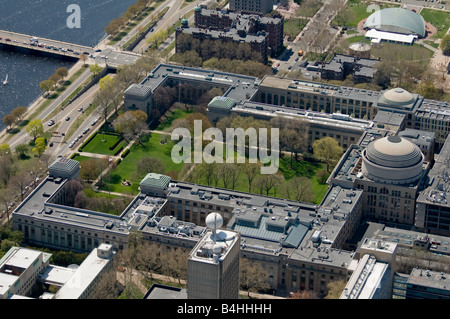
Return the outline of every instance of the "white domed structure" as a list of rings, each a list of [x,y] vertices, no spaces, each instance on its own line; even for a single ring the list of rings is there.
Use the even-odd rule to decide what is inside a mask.
[[[395,108],[399,109],[412,110],[415,106],[417,99],[418,101],[418,94],[413,94],[407,91],[402,88],[394,88],[389,90],[384,91],[378,100],[376,104],[380,107],[386,106],[390,108]]]
[[[209,229],[216,230],[223,226],[223,220],[222,216],[218,213],[210,213],[206,218],[205,223],[206,221],[206,224]]]
[[[391,184],[408,184],[413,183],[421,178],[423,171],[422,165],[424,157],[418,146],[408,140],[398,136],[391,136],[379,139],[369,144],[362,154],[362,172],[364,176],[371,180]]]
[[[393,88],[395,89],[386,90],[388,91],[384,92],[382,97],[388,102],[395,104],[399,104],[401,105],[405,104],[409,104],[413,101],[414,97],[411,93],[401,88]]]

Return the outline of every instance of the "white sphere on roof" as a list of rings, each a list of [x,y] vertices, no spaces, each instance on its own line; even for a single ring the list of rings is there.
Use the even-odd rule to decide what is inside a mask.
[[[206,218],[206,224],[209,229],[219,229],[223,224],[223,220],[222,216],[218,213],[210,213]]]

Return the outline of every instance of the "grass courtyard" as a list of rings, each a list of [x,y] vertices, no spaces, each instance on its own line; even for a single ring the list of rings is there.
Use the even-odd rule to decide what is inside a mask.
[[[82,150],[83,152],[114,156],[121,147],[125,147],[128,143],[119,136],[120,135],[105,134],[101,132],[97,132],[93,138],[84,146]],[[113,149],[109,149],[115,145],[117,145]]]
[[[139,191],[139,184],[144,176],[137,172],[137,165],[143,158],[157,158],[163,165],[165,174],[176,180],[185,180],[204,185],[208,185],[205,175],[200,169],[201,164],[195,164],[189,177],[186,174],[188,166],[193,164],[174,163],[171,156],[172,149],[178,141],[172,141],[169,132],[174,121],[183,118],[193,112],[180,108],[175,108],[168,113],[162,123],[140,143],[135,142],[131,147],[129,152],[119,162],[117,166],[104,176],[103,183],[100,187],[101,190],[125,194],[136,195]],[[294,161],[291,169],[290,156],[280,157],[277,186],[270,190],[268,196],[286,197],[284,191],[289,180],[296,176],[303,176],[311,180],[311,189],[315,196],[311,201],[316,204],[320,203],[328,189],[328,184],[318,181],[317,173],[325,168],[323,164],[304,160]],[[83,152],[111,155],[121,145],[123,141],[113,150],[108,150],[112,145],[117,144],[119,136],[96,133],[98,134],[83,147]],[[234,190],[248,193],[249,185],[246,175],[241,171],[234,186]],[[221,188],[225,188],[224,180],[220,177],[209,185]],[[81,162],[90,158],[78,155],[73,158]],[[252,184],[252,193],[264,193]],[[261,176],[259,171],[255,179]],[[223,168],[218,165],[217,171]],[[124,181],[130,182],[129,186]]]
[[[126,157],[122,159],[120,163],[116,168],[112,170],[110,176],[105,177],[103,190],[128,194],[137,194],[140,181],[141,181],[143,176],[137,176],[136,171],[136,165],[140,159],[146,157],[157,158],[165,165],[165,174],[173,176],[177,176],[184,164],[177,164],[172,161],[171,156],[171,151],[175,143],[170,140],[170,136],[165,134],[151,133],[148,139],[141,144],[135,143],[130,149],[130,151]],[[131,186],[121,185],[124,179],[131,182]],[[166,140],[168,143],[161,143],[162,140]]]

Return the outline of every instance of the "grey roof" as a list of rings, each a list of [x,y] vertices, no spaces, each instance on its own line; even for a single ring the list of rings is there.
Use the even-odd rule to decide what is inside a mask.
[[[147,97],[151,92],[151,87],[147,85],[139,84],[133,84],[123,93],[126,94],[128,96],[129,96],[142,97],[140,98]]]
[[[222,109],[229,110],[235,106],[236,104],[236,102],[232,98],[221,96],[216,96],[218,97],[214,97],[208,105],[208,108],[217,108]]]
[[[57,158],[49,167],[50,170],[52,170],[64,172],[71,172],[79,166],[79,162],[75,160],[61,157],[62,158]]]
[[[168,176],[164,175],[155,173],[148,173],[140,183],[141,186],[145,186],[155,188],[163,189],[167,188],[171,180],[172,179]]]

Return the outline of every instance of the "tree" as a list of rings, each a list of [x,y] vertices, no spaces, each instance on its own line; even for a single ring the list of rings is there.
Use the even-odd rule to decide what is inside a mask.
[[[260,166],[256,163],[244,163],[239,166],[239,167],[242,172],[246,175],[248,183],[248,192],[251,193],[252,189],[252,184],[254,179],[258,174],[260,170]]]
[[[248,259],[242,258],[240,260],[240,283],[241,289],[244,289],[248,291],[248,297],[250,296],[250,292],[259,292],[264,291],[270,289],[268,274],[262,267],[259,263],[249,261]]]
[[[41,81],[39,85],[41,90],[45,93],[47,93],[52,90],[55,85],[55,82],[51,80],[48,79],[48,80]]]
[[[330,172],[330,166],[335,165],[340,158],[343,152],[343,148],[339,145],[337,141],[330,137],[324,137],[324,138],[314,141],[313,146],[313,152],[315,157],[319,160],[323,162],[327,165],[327,172]]]
[[[54,83],[54,87],[55,91],[57,89],[57,85],[59,81],[61,81],[62,77],[58,74],[55,73],[53,74],[49,77],[49,80],[53,82]]]
[[[35,139],[35,147],[31,150],[39,157],[45,152],[46,148],[46,143],[44,138],[42,137],[40,137]]]
[[[112,102],[114,97],[114,93],[112,90],[106,89],[105,90],[101,90],[96,93],[93,100],[93,104],[97,106],[97,112],[98,112],[103,115],[103,116],[105,120],[105,124],[107,123],[108,113],[110,103]]]
[[[149,173],[155,173],[164,174],[165,172],[165,166],[163,162],[157,158],[151,157],[145,157],[141,159],[136,163],[136,170],[138,174],[138,176],[144,176]]]
[[[101,167],[100,163],[101,159],[91,158],[91,159],[83,161],[80,164],[80,176],[85,180],[89,182],[96,179],[95,178],[101,173]]]
[[[34,139],[32,140],[36,140],[37,137],[44,134],[44,131],[41,119],[36,119],[31,121],[26,125],[25,129],[28,134]]]
[[[326,297],[325,295],[325,299],[339,299],[346,285],[346,282],[342,280],[337,280],[339,281],[332,281],[327,284],[327,289],[328,291]]]
[[[314,198],[315,194],[312,190],[312,184],[311,180],[306,177],[302,176],[295,176],[286,184],[285,191],[288,198],[300,202],[312,202]]]
[[[113,78],[109,75],[107,75],[105,76],[99,80],[99,86],[101,90],[109,88],[114,82]]]
[[[1,144],[0,145],[0,156],[11,156],[12,154],[10,147],[8,143],[3,143]]]
[[[16,122],[16,117],[14,115],[10,114],[6,114],[3,118],[3,122],[8,126],[9,126],[9,129],[11,129],[13,124]]]
[[[9,188],[3,188],[1,189],[0,190],[0,205],[2,205],[7,216],[8,221],[9,219],[9,214],[11,206],[12,202],[13,204],[14,192]]]
[[[87,59],[88,61],[88,55],[87,55],[83,53],[80,57],[81,61],[83,61],[83,66],[87,65],[86,64]]]
[[[255,180],[255,187],[258,189],[260,194],[265,194],[267,197],[272,190],[273,192],[273,196],[276,196],[277,187],[281,184],[284,179],[281,175],[277,174],[266,174],[264,175],[259,175]]]
[[[9,182],[10,187],[19,191],[21,197],[21,201],[25,200],[24,199],[24,195],[26,191],[28,186],[31,182],[31,175],[26,172],[20,172],[20,173],[12,177]]]
[[[91,72],[92,72],[93,75],[97,75],[98,74],[102,71],[102,67],[100,67],[96,62],[94,65],[90,65],[89,67]]]
[[[27,144],[20,144],[16,146],[15,151],[19,158],[21,159],[25,159],[27,157],[26,153],[28,149],[28,148]]]
[[[9,180],[17,171],[17,166],[15,162],[11,156],[2,155],[1,157],[0,155],[0,181],[4,187],[5,186],[6,186]]]
[[[125,139],[129,141],[135,138],[139,139],[140,136],[144,133],[147,128],[146,119],[147,121],[147,114],[139,109],[135,111],[128,111],[122,114],[113,122],[113,126],[116,132],[122,133],[124,135]]]
[[[441,51],[442,49],[443,54],[447,56],[450,55],[450,34],[448,34],[444,36],[444,37],[441,41],[440,46]]]
[[[69,73],[67,69],[68,68],[63,67],[59,67],[61,68],[56,69],[55,74],[56,74],[63,80],[67,77]]]
[[[26,106],[19,106],[15,108],[11,111],[11,114],[15,116],[18,120],[19,122],[21,121],[23,116],[27,111],[28,110]]]

